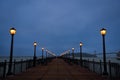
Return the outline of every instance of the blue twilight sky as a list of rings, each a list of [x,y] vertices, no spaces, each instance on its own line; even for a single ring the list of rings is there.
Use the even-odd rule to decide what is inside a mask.
[[[79,52],[79,41],[83,42],[83,52],[87,52],[92,53],[95,51],[98,53],[102,52],[102,38],[100,34],[100,29],[104,27],[105,28],[107,29],[106,40],[106,51],[108,52],[112,52],[120,50],[120,36],[119,38],[120,32],[120,0],[0,0],[0,55],[7,56],[9,56],[10,49],[11,35],[9,34],[9,30],[11,26],[16,28],[17,32],[14,38],[14,56],[32,56],[33,54],[33,43],[34,41],[38,42],[37,51],[37,56],[41,55],[41,48],[44,47],[57,54],[59,54],[64,51],[72,48],[73,47],[75,48],[75,52]]]

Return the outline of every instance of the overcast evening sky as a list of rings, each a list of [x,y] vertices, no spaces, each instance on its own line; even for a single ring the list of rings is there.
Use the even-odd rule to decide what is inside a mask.
[[[73,47],[75,48],[75,52],[79,52],[79,42],[83,42],[83,52],[93,53],[95,50],[98,54],[102,52],[102,38],[100,34],[100,29],[104,27],[105,28],[107,29],[106,40],[106,52],[112,52],[120,50],[120,0],[0,0],[0,55],[5,56],[9,56],[10,52],[11,35],[9,33],[9,29],[12,27],[16,28],[17,31],[14,37],[14,56],[33,56],[33,42],[35,41],[38,43],[37,48],[37,56],[41,55],[41,48],[43,47],[57,54],[59,54],[64,51],[72,48]]]

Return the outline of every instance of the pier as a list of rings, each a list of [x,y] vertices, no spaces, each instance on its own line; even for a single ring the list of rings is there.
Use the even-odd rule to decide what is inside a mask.
[[[108,80],[110,79],[106,76],[103,76],[98,74],[94,72],[92,72],[85,68],[80,66],[81,65],[78,65],[70,63],[70,64],[65,62],[64,59],[58,58],[53,58],[55,59],[51,59],[53,60],[47,64],[42,64],[38,65],[35,67],[30,68],[23,72],[18,74],[7,76],[5,80]]]

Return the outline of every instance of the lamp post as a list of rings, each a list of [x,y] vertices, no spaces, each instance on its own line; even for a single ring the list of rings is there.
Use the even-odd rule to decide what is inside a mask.
[[[83,45],[81,41],[80,44],[80,65],[83,66],[82,57],[82,47]]]
[[[67,54],[69,53],[66,53],[65,55],[66,57],[66,61],[67,59]]]
[[[44,48],[42,48],[42,61],[43,59]]]
[[[72,54],[73,64],[74,62],[74,48],[72,48]]]
[[[67,61],[67,57],[68,53],[66,51],[65,53],[65,58]]]
[[[68,60],[69,58],[69,64],[71,62],[70,51],[69,49],[68,51],[69,55]]]
[[[36,50],[37,42],[34,42],[33,46],[34,44],[34,58],[33,56],[34,61],[33,66],[36,66]]]
[[[69,56],[68,58],[70,59],[70,50],[68,50]]]
[[[42,48],[42,65],[44,62],[43,56],[44,52],[44,48]]]
[[[103,58],[104,68],[103,75],[108,75],[107,70],[106,58],[106,54],[105,43],[105,36],[107,31],[105,31],[107,30],[103,28],[100,30],[101,36],[102,34],[103,46]]]
[[[47,58],[48,50],[46,50],[46,66],[47,64]]]
[[[12,68],[12,64],[13,54],[13,48],[14,36],[16,33],[16,29],[14,28],[10,28],[11,39],[11,43],[10,54],[9,62],[8,71],[7,75],[11,75],[12,74],[12,70],[11,72]]]
[[[48,50],[46,50],[46,60],[47,58],[47,54]]]

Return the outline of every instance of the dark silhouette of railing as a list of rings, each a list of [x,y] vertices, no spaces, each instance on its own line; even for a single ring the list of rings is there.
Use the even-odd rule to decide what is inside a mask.
[[[98,62],[97,62],[93,59],[91,62],[88,58],[88,60],[83,60],[82,63],[83,61],[83,66],[82,67],[89,69],[91,71],[98,73],[98,74],[103,75],[103,62],[101,60]],[[109,60],[109,62],[107,62],[107,67],[108,75],[107,76],[112,80],[120,79],[120,64],[116,63],[114,63]],[[80,65],[80,61],[81,62],[79,59],[74,59],[63,57],[62,57],[68,64],[72,65],[73,64]]]
[[[28,69],[34,67],[34,63],[33,65],[34,61],[35,60],[31,59],[23,61],[21,58],[21,61],[16,61],[15,59],[12,63],[12,72],[13,74],[12,75],[18,74],[19,73],[24,72]],[[8,64],[10,63],[5,60],[4,62],[0,62],[0,77],[1,79],[6,78],[8,70]],[[41,59],[37,59],[36,61],[36,65],[47,65],[47,63],[51,62],[52,59],[56,57],[47,57],[49,58]]]

